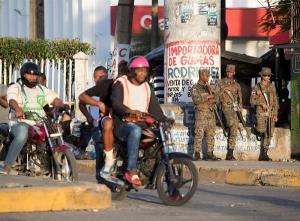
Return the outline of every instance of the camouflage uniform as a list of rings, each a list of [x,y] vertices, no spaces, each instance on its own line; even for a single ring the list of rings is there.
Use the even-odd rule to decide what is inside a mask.
[[[271,118],[276,117],[277,117],[278,109],[278,101],[276,93],[276,89],[274,85],[270,83],[266,86],[260,83],[259,83],[252,89],[250,101],[251,105],[255,106],[256,108],[256,129],[259,134],[262,135],[263,142],[262,143],[262,147],[268,149],[272,135],[274,131],[275,122],[272,119],[271,128],[271,133],[270,137],[266,137],[266,132],[267,126],[266,121],[269,114],[268,112],[264,111],[262,107],[261,108],[261,104],[267,104],[264,97],[263,93],[265,93],[267,96],[269,100],[269,104],[270,104],[269,108],[271,112]]]
[[[211,90],[210,86],[199,81],[197,84],[193,85],[192,90],[192,97],[195,107],[195,121],[194,144],[194,151],[200,152],[202,145],[203,138],[205,132],[207,144],[207,152],[212,153],[214,149],[214,144],[215,140],[214,138],[216,126],[215,114],[212,105],[208,100],[207,96],[209,95],[208,90]]]
[[[232,95],[234,99],[235,102],[236,100],[240,106],[242,103],[242,97],[241,88],[239,84],[234,79],[224,78],[217,82],[218,83],[216,87],[216,94],[219,101],[221,105],[222,109],[226,122],[227,127],[229,128],[229,132],[228,149],[235,149],[236,145],[236,140],[239,124],[239,120],[235,111],[234,110],[233,106],[233,102],[229,96],[229,95],[225,93],[225,90],[229,91]]]
[[[267,104],[264,97],[263,93],[267,94],[269,100],[271,112],[271,117],[272,119],[275,115],[277,118],[278,104],[276,90],[274,85],[269,83],[269,84],[265,86],[260,83],[259,83],[252,89],[250,101],[251,105],[255,106],[256,108],[256,129],[258,133],[263,134],[264,134],[263,139],[263,147],[267,149],[270,144],[271,138],[274,131],[275,122],[272,120],[271,132],[271,136],[270,137],[266,137],[266,132],[267,126],[266,121],[268,116],[268,112],[264,111],[262,107],[259,105],[263,104]]]

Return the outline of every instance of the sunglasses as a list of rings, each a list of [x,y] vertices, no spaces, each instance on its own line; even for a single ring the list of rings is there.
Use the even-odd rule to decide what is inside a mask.
[[[270,77],[272,75],[261,75],[264,77]]]

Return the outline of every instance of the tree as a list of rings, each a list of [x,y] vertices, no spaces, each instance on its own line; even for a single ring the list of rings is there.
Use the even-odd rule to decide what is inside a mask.
[[[259,20],[259,25],[265,32],[269,32],[277,27],[280,27],[280,32],[290,30],[291,26],[291,0],[279,0],[276,4],[272,5],[269,2],[269,0],[267,0],[268,6],[266,14]]]

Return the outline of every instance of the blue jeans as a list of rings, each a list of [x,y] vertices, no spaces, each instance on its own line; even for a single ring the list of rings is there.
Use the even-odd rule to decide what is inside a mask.
[[[102,135],[100,130],[99,127],[93,127],[91,131],[91,137],[93,140],[95,144],[96,160],[96,174],[98,174],[99,173],[101,169],[100,160],[102,156],[103,152],[102,153],[103,149]]]
[[[127,150],[128,160],[127,171],[137,170],[137,162],[138,152],[142,130],[139,126],[133,123],[125,123],[120,125],[116,133],[121,141],[125,142],[126,140],[127,144]]]
[[[20,122],[22,123],[18,123],[12,126],[11,131],[12,136],[13,134],[13,140],[9,146],[8,152],[6,157],[5,160],[4,165],[8,166],[12,166],[14,162],[17,158],[22,149],[26,143],[28,138],[28,130],[30,126],[30,125]]]

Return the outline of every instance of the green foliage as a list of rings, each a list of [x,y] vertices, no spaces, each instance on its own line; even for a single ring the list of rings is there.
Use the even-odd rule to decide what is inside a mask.
[[[81,51],[87,55],[91,55],[95,54],[94,48],[92,48],[90,44],[81,42],[77,39],[71,39],[53,40],[53,41],[41,39],[31,40],[16,38],[4,37],[6,38],[0,38],[0,59],[7,61],[7,65],[19,66],[25,58],[30,59],[36,59],[40,61],[47,58],[56,60],[61,59],[72,59],[75,54]]]
[[[0,59],[3,60],[5,59],[8,67],[10,64],[14,66],[17,66],[22,63],[23,60],[25,56],[25,39],[19,39],[7,37],[3,38],[0,38]]]
[[[261,18],[259,22],[259,26],[266,32],[269,32],[279,26],[281,30],[280,29],[281,32],[285,31],[290,30],[291,26],[291,1],[289,0],[280,0],[280,1],[276,3],[276,5],[271,6],[271,10],[267,9],[267,11],[265,15]]]
[[[94,48],[91,47],[90,44],[81,42],[77,39],[65,40],[67,39],[63,39],[61,40],[56,40],[51,42],[51,46],[53,55],[52,55],[54,59],[72,59],[73,55],[81,51],[88,55],[95,55]]]
[[[49,47],[50,43],[48,40],[38,39],[34,40],[30,40],[26,42],[25,49],[26,54],[25,57],[29,59],[35,59],[39,60],[39,61],[43,59],[50,58],[52,59],[51,47]]]

